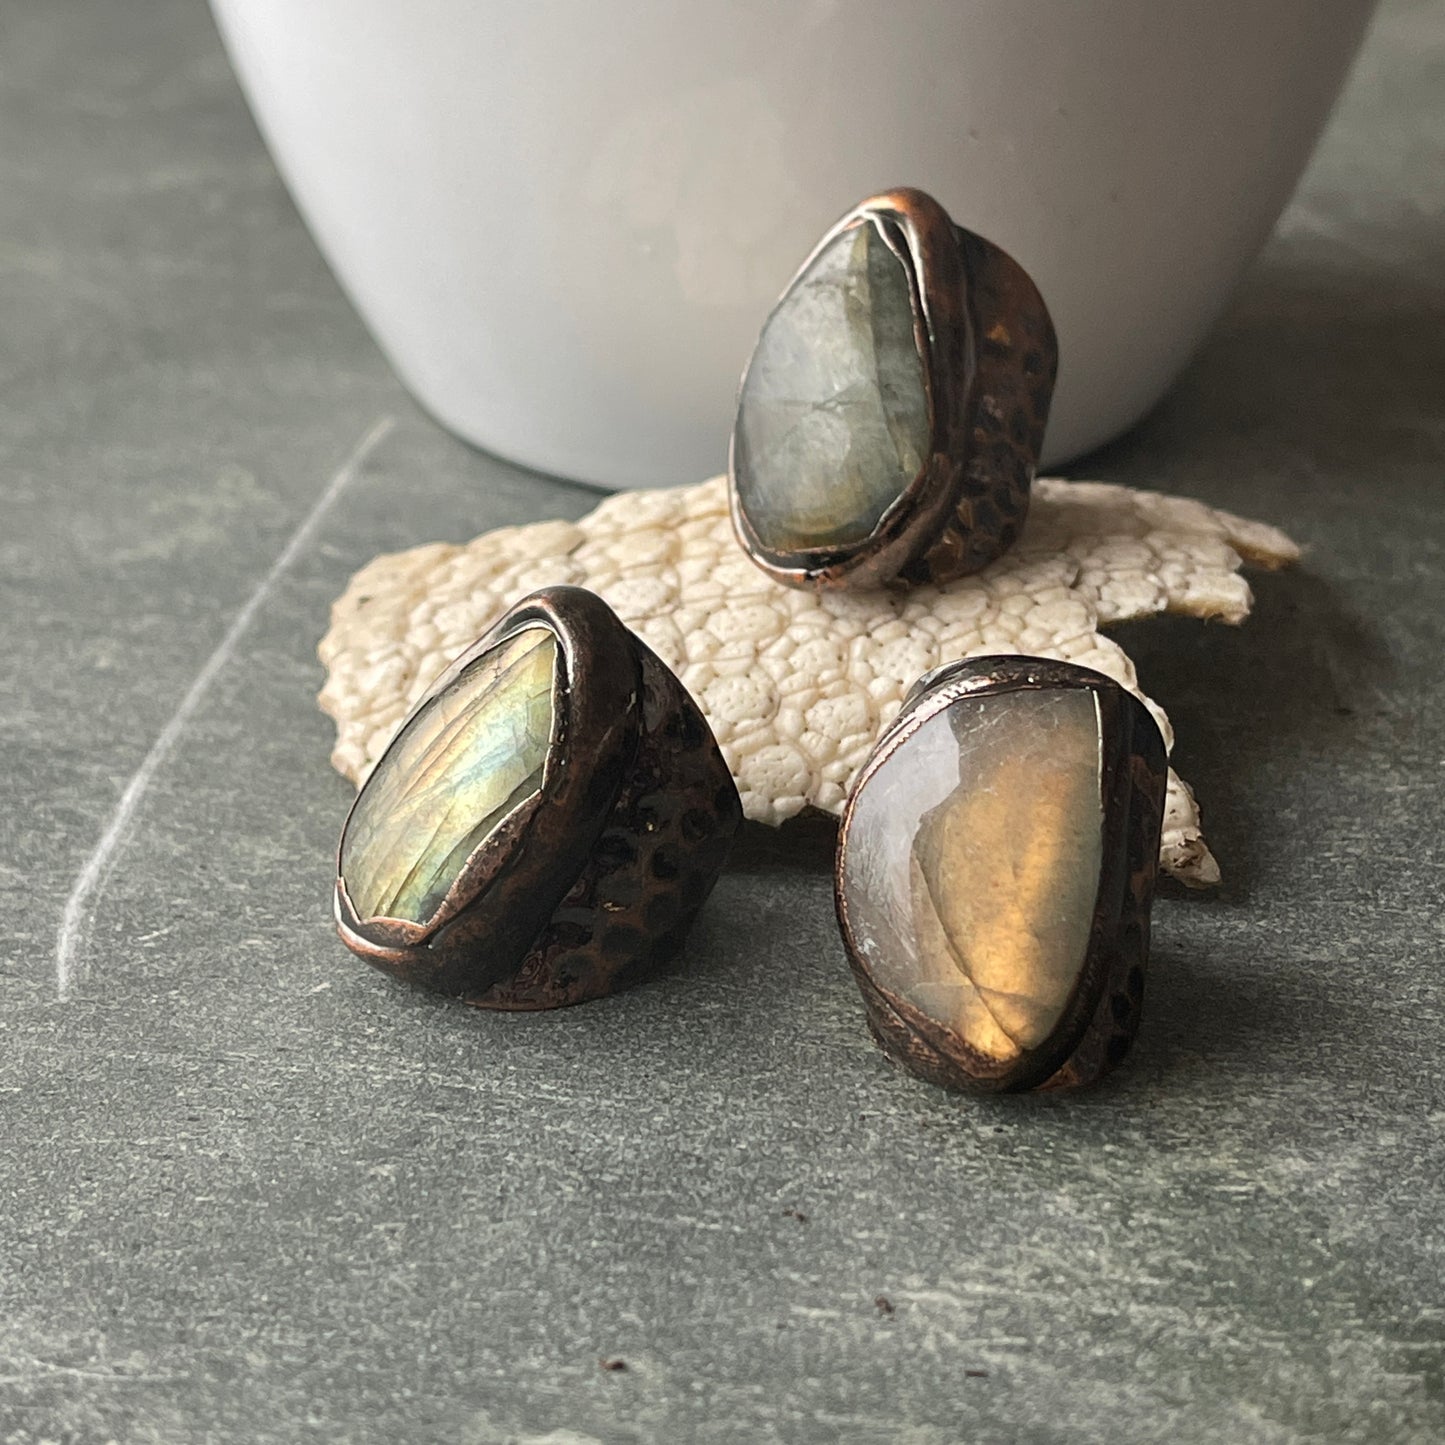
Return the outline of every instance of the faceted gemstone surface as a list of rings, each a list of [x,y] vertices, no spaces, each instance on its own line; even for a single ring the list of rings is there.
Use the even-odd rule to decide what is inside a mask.
[[[551,630],[534,626],[484,654],[413,717],[387,751],[361,791],[343,841],[339,868],[352,904],[361,920],[382,917],[424,924],[431,918],[471,853],[514,809],[538,792],[554,723],[553,693],[557,667],[557,642]]]
[[[764,326],[741,392],[734,444],[734,467],[739,501],[758,539],[770,549],[784,551],[862,541],[920,470],[930,447],[930,422],[923,367],[915,339],[907,273],[874,226],[866,222],[837,236],[796,280]]]
[[[1007,1064],[1045,1041],[1063,1014],[1085,958],[1100,877],[1103,818],[1100,769],[1100,722],[1093,692],[1062,689],[1050,691],[1023,690],[961,700],[928,719],[872,775],[854,803],[844,867],[844,888],[853,940],[876,984],[948,1028],[985,1057]]]

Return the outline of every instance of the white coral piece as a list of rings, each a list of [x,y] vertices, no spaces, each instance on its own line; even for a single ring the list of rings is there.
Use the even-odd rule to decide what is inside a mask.
[[[746,816],[774,826],[810,806],[838,814],[856,772],[918,675],[944,662],[971,655],[1018,652],[1074,661],[1106,673],[1142,698],[1172,747],[1172,728],[1163,710],[1140,692],[1131,659],[1099,627],[1164,611],[1241,623],[1253,597],[1238,571],[1243,561],[1274,568],[1297,559],[1298,549],[1282,532],[1190,501],[1108,484],[1038,480],[1025,533],[1011,552],[976,576],[908,592],[816,593],[780,586],[751,563],[732,533],[724,478],[692,487],[613,495],[577,523],[553,521],[492,531],[463,546],[435,544],[377,558],[359,571],[337,603],[319,653],[329,673],[319,704],[338,724],[334,766],[359,785],[429,681],[515,601],[544,584],[573,583],[598,592],[676,673],[702,706],[737,781]],[[1190,885],[1217,883],[1219,868],[1203,840],[1194,794],[1171,770],[1161,858],[1164,869]]]

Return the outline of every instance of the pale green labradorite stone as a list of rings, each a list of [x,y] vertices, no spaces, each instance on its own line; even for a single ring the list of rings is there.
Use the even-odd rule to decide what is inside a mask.
[[[777,552],[860,543],[875,529],[882,515],[919,473],[930,450],[930,415],[922,360],[917,347],[908,278],[902,263],[870,222],[840,233],[811,263],[790,288],[764,326],[742,388],[734,440],[734,471],[739,503],[760,543]]]
[[[347,827],[340,858],[341,877],[359,919],[388,918],[423,924],[431,919],[470,855],[509,814],[539,791],[554,723],[554,695],[558,648],[551,630],[533,626],[476,659],[408,722],[365,783]]]
[[[1064,1013],[1086,958],[1102,863],[1101,731],[1095,694],[1085,689],[1022,690],[960,700],[926,720],[870,777],[854,803],[844,867],[844,889],[853,941],[875,983],[954,1033],[985,1058],[1007,1064],[1046,1041]]]

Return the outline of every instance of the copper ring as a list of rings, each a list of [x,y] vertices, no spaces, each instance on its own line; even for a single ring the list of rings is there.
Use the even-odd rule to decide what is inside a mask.
[[[999,247],[954,223],[940,204],[920,190],[901,188],[868,198],[836,222],[810,255],[763,326],[759,348],[798,284],[835,240],[858,227],[872,226],[904,267],[927,402],[929,440],[920,468],[864,537],[833,545],[773,547],[763,543],[747,513],[750,469],[744,427],[755,354],[743,376],[729,459],[732,517],[738,537],[757,565],[779,582],[798,587],[859,589],[889,584],[939,583],[976,571],[1012,547],[1024,523],[1057,369],[1057,342],[1047,307],[1026,271]]]
[[[398,978],[493,1009],[537,1009],[572,1004],[620,989],[646,976],[674,955],[722,869],[742,816],[737,789],[704,717],[676,677],[593,592],[560,585],[536,592],[514,607],[433,683],[391,742],[352,805],[338,848],[334,909],[339,935],[353,953]],[[358,916],[346,883],[347,837],[365,796],[413,726],[479,660],[530,627],[554,633],[557,659],[553,719],[539,788],[475,846],[431,916],[419,923],[397,918]]]
[[[947,1088],[989,1092],[1068,1087],[1093,1082],[1122,1060],[1137,1032],[1149,949],[1151,903],[1157,869],[1168,763],[1160,730],[1139,700],[1106,676],[1072,663],[1020,656],[994,656],[954,662],[921,678],[871,754],[853,787],[842,820],[835,873],[835,901],[845,947],[865,1004],[870,1030],[887,1055],[912,1073]],[[1081,912],[1081,957],[1049,1031],[1012,1057],[990,1058],[962,1031],[956,1011],[944,1020],[945,1007],[924,1005],[947,996],[931,978],[929,990],[907,989],[897,968],[884,980],[888,957],[869,921],[880,916],[859,893],[872,887],[863,865],[849,867],[850,850],[866,842],[859,834],[860,805],[891,758],[902,755],[930,719],[956,708],[955,736],[986,715],[983,708],[967,711],[976,700],[1028,690],[1092,693],[1096,705],[1098,802],[1102,824],[1092,912]],[[960,963],[958,976],[942,970],[946,989],[964,977],[976,990],[981,980]],[[960,746],[959,781],[974,757]],[[1015,800],[1005,795],[994,817],[1005,816]],[[975,775],[975,782],[992,787],[997,777]],[[975,834],[991,850],[997,835]],[[916,778],[921,754],[914,752],[910,768]],[[917,895],[911,917],[917,939]],[[1053,907],[1058,893],[1049,892],[1046,905]]]

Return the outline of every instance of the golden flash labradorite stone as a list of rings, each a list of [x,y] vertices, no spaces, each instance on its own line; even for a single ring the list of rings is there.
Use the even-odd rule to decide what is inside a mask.
[[[1009,657],[953,665],[923,686],[882,741],[863,773],[846,812],[837,875],[840,923],[879,1039],[898,1060],[930,1079],[957,1087],[1023,1088],[1082,1079],[1058,1076],[1072,1060],[1095,1076],[1122,1055],[1137,1019],[1165,777],[1162,738],[1143,707],[1106,677],[1064,664]]]
[[[400,978],[490,1009],[541,1009],[579,1002],[638,982],[676,953],[719,874],[742,816],[737,790],[705,720],[677,679],[596,595],[576,587],[554,587],[525,598],[444,673],[418,704],[365,782],[342,833],[335,893],[337,928],[345,944],[368,962]]]
[[[553,729],[557,650],[553,632],[536,626],[524,630],[467,666],[460,675],[414,714],[367,781],[347,827],[339,868],[352,904],[362,921],[390,917],[422,926],[432,918],[470,856],[507,816],[541,789],[544,764]]]
[[[942,582],[975,571],[1009,548],[1022,528],[1052,392],[1058,352],[1047,308],[1024,270],[994,244],[955,225],[937,201],[917,190],[902,188],[869,198],[844,216],[820,241],[766,319],[740,385],[730,458],[731,513],[740,540],[758,566],[779,582],[802,587],[868,588],[890,583]]]
[[[1092,693],[1029,691],[966,699],[926,720],[908,743],[885,759],[855,807],[844,884],[852,903],[850,921],[875,983],[947,1027],[987,1060],[1009,1064],[1047,1039],[1064,1010],[1087,951],[1100,865],[1102,822],[1097,708]]]

